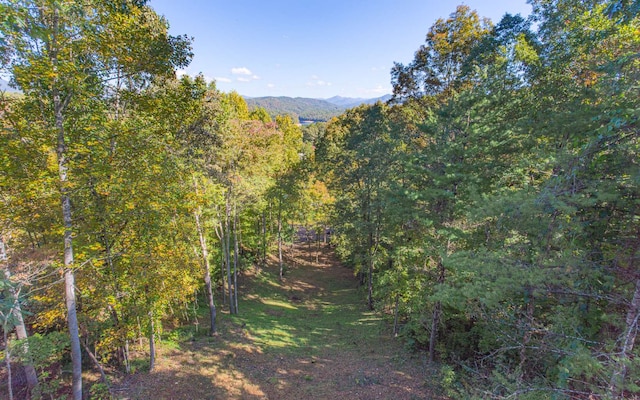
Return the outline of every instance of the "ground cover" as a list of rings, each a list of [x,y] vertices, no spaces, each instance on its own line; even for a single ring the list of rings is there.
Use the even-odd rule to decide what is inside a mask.
[[[407,352],[399,341],[393,338],[388,327],[379,315],[366,309],[363,295],[351,270],[341,265],[328,247],[322,247],[316,255],[316,248],[297,243],[288,253],[286,275],[281,283],[277,277],[277,267],[273,265],[246,273],[242,279],[242,295],[239,316],[231,316],[223,311],[219,321],[219,335],[212,337],[198,334],[175,341],[165,341],[160,345],[156,368],[151,374],[141,370],[116,382],[113,392],[120,399],[417,399],[446,398],[437,393],[422,356]],[[207,326],[206,322],[200,320],[200,326]]]

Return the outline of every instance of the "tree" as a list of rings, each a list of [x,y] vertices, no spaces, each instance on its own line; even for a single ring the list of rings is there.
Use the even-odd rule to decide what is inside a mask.
[[[269,123],[272,122],[271,116],[269,114],[265,108],[261,107],[257,107],[249,113],[249,119],[261,121],[265,123]]]
[[[323,163],[330,190],[336,194],[335,210],[338,252],[353,265],[366,268],[370,259],[376,260],[374,298],[394,306],[397,320],[404,320],[403,333],[419,344],[429,346],[429,358],[464,366],[478,373],[468,378],[472,387],[482,387],[485,364],[497,378],[484,380],[493,396],[513,397],[538,392],[567,396],[610,395],[617,398],[638,390],[629,378],[635,371],[638,307],[636,193],[638,122],[637,84],[637,12],[635,2],[586,2],[568,1],[533,1],[534,14],[531,20],[507,14],[494,29],[462,6],[446,21],[437,21],[410,65],[397,64],[392,72],[395,98],[403,103],[368,121],[364,113],[347,113],[329,124],[316,154]],[[368,237],[368,204],[384,204],[381,214],[372,213],[378,256],[370,258]],[[371,127],[388,126],[389,138],[382,141]],[[372,175],[364,168],[370,155],[380,166]]]
[[[8,65],[14,81],[23,92],[27,101],[40,105],[42,113],[25,117],[38,124],[38,134],[50,138],[49,145],[55,149],[63,231],[65,292],[68,328],[70,333],[73,368],[73,395],[76,400],[82,397],[81,355],[78,322],[76,311],[75,272],[79,264],[74,256],[74,232],[78,227],[72,215],[72,189],[81,185],[76,169],[81,163],[74,160],[76,154],[91,154],[90,147],[86,147],[85,129],[97,137],[101,127],[97,123],[105,113],[102,98],[112,78],[123,72],[131,80],[140,82],[155,74],[173,72],[172,67],[186,65],[190,57],[188,42],[185,38],[173,38],[166,35],[167,23],[141,4],[128,2],[118,9],[109,3],[94,2],[78,4],[73,1],[52,1],[0,2],[3,19],[1,35],[8,51]],[[109,33],[114,31],[117,35],[126,31],[130,40],[109,41]]]
[[[416,51],[413,62],[406,66],[396,62],[391,72],[394,98],[398,102],[405,99],[440,94],[447,96],[465,87],[468,80],[464,77],[463,68],[473,50],[490,32],[491,24],[489,20],[480,18],[476,12],[471,10],[468,6],[462,5],[457,7],[447,20],[439,19],[431,27],[426,36],[425,44]]]
[[[344,257],[348,257],[367,285],[367,303],[370,309],[374,309],[374,273],[377,261],[384,258],[385,242],[384,238],[387,209],[387,204],[385,196],[388,182],[396,171],[394,153],[395,144],[391,137],[387,106],[380,103],[370,106],[363,106],[349,110],[327,126],[326,134],[318,145],[318,159],[329,171],[325,174],[328,186],[336,194],[334,226],[338,235],[338,241],[344,241],[340,249]]]

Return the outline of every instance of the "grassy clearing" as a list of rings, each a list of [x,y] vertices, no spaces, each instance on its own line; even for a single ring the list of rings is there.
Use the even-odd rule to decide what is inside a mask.
[[[278,280],[276,266],[245,274],[241,286],[240,314],[232,316],[225,312],[220,313],[218,337],[206,337],[202,331],[198,334],[193,327],[181,327],[173,331],[160,347],[156,370],[151,373],[139,372],[122,380],[116,387],[117,398],[128,399],[329,399],[338,398],[361,399],[440,399],[427,383],[426,369],[421,359],[405,352],[401,344],[392,339],[387,327],[378,315],[366,310],[364,299],[350,270],[337,263],[329,249],[323,249],[316,264],[314,254],[308,252],[307,248],[299,245],[288,253],[288,270],[282,283]]]

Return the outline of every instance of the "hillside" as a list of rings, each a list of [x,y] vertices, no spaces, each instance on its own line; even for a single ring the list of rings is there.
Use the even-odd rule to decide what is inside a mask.
[[[281,97],[261,97],[259,98],[245,98],[250,110],[258,107],[262,107],[266,109],[272,117],[276,115],[292,115],[297,117],[301,120],[325,121],[342,113],[345,109],[320,99]]]
[[[425,365],[422,357],[407,351],[399,340],[395,340],[389,326],[379,314],[367,310],[352,270],[337,262],[332,248],[324,245],[311,247],[304,243],[298,243],[285,254],[288,268],[284,281],[278,281],[277,261],[274,257],[265,269],[248,271],[242,278],[241,315],[229,316],[225,309],[220,311],[220,335],[210,337],[190,326],[181,327],[171,336],[182,340],[164,341],[159,350],[158,366],[152,375],[143,371],[116,379],[114,391],[122,399],[162,398],[167,399],[219,398],[230,399],[394,399],[399,400],[422,399],[447,399],[433,376],[439,374]],[[203,312],[201,324],[207,325]]]
[[[377,98],[355,98],[336,96],[326,99],[326,101],[346,109],[356,107],[363,104],[373,104],[379,101],[384,102],[391,100],[392,96],[388,94]]]
[[[282,96],[280,97],[260,97],[254,98],[244,97],[250,109],[261,107],[265,108],[272,117],[279,115],[293,115],[301,120],[316,121],[326,121],[333,117],[341,114],[347,109],[363,104],[372,104],[378,101],[387,101],[391,95],[386,95],[381,97],[369,99],[361,98],[352,98],[336,96],[328,99],[318,99],[297,97],[295,98]]]

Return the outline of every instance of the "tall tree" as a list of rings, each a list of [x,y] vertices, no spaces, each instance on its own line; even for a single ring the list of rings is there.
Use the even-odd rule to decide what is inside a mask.
[[[183,38],[168,37],[166,22],[140,3],[126,2],[120,7],[101,2],[78,3],[64,0],[24,1],[3,1],[0,5],[3,17],[1,33],[8,52],[8,64],[14,81],[23,92],[27,101],[39,104],[41,113],[27,117],[37,124],[40,134],[51,139],[50,146],[55,149],[63,231],[65,296],[66,300],[68,329],[70,334],[73,371],[73,398],[82,398],[82,368],[78,321],[76,311],[75,274],[78,264],[74,254],[74,232],[78,227],[73,218],[71,197],[73,188],[82,186],[74,170],[80,163],[71,161],[76,154],[91,154],[90,148],[86,147],[87,131],[96,137],[102,129],[97,123],[105,108],[102,99],[112,77],[123,69],[131,80],[148,78],[154,74],[171,72],[174,66],[187,64],[190,56],[188,42]],[[109,41],[108,32],[121,33],[129,29],[127,41]]]

